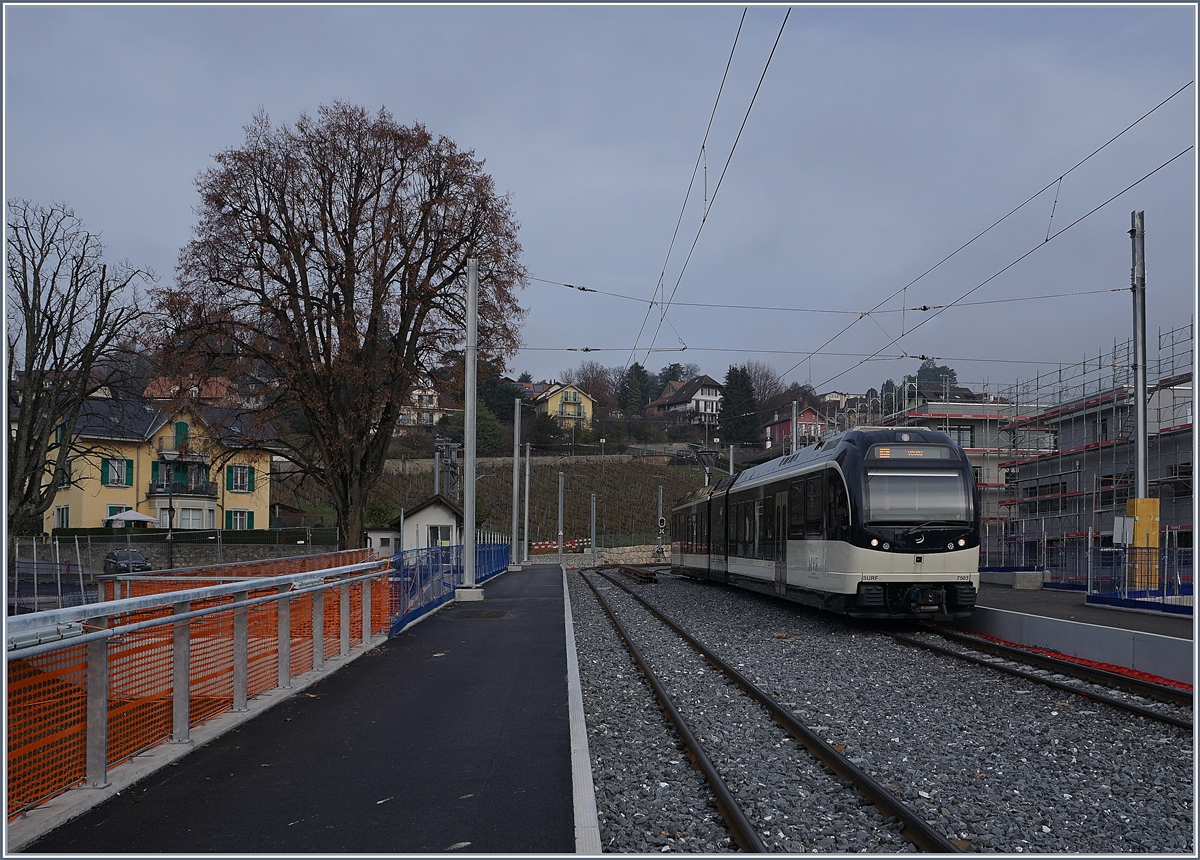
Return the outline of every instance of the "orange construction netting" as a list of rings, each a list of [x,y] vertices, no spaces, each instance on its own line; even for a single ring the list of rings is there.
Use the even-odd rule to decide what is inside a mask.
[[[13,659],[8,666],[8,743],[7,772],[9,820],[80,783],[86,778],[87,645],[75,645],[34,657]],[[108,639],[108,703],[107,766],[111,768],[170,738],[173,719],[173,624],[165,624]],[[233,708],[233,610],[228,610],[189,620],[189,725],[195,726]],[[370,549],[187,570],[186,581],[155,581],[153,577],[135,578],[105,582],[107,599],[163,593],[230,581],[231,577],[276,576],[331,568],[373,559]],[[278,686],[279,602],[270,602],[246,608],[248,636],[247,694],[250,699]],[[295,678],[313,668],[312,593],[290,598],[291,676]],[[321,647],[326,658],[340,653],[340,586],[325,590]],[[389,585],[386,568],[371,581],[371,633],[387,633]],[[363,644],[360,594],[364,583],[354,583],[350,585],[351,646]],[[110,616],[108,624],[113,627],[172,615],[171,606]],[[190,611],[233,603],[232,595],[191,602]],[[277,593],[275,586],[249,591],[251,598]]]

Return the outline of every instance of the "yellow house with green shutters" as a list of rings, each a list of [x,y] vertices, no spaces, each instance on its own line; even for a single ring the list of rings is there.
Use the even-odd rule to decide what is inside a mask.
[[[209,407],[167,413],[149,401],[96,398],[87,402],[78,422],[68,470],[45,517],[45,531],[61,528],[93,528],[108,525],[106,518],[132,510],[154,518],[159,528],[188,529],[255,529],[268,524],[270,452],[264,447],[245,448],[244,414],[234,410]],[[230,444],[235,437],[241,444]]]
[[[577,427],[590,428],[592,419],[594,401],[590,396],[574,385],[558,383],[554,383],[535,400],[535,411],[547,413],[558,422],[559,426],[565,428]]]

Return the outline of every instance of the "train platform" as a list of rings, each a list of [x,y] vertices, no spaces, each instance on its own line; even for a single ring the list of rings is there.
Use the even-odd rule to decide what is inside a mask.
[[[977,605],[1082,623],[1187,639],[1193,639],[1193,616],[1130,610],[1086,603],[1084,591],[1048,588],[1026,590],[996,585],[983,584],[977,599]]]
[[[486,581],[483,601],[453,603],[360,658],[138,782],[24,847],[22,853],[75,854],[328,853],[575,853],[577,849],[573,753],[567,682],[575,649],[567,644],[563,574],[558,564],[533,566]]]

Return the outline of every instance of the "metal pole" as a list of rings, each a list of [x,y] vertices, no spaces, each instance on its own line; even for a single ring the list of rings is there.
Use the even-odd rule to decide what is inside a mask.
[[[557,522],[558,560],[560,565],[564,563],[563,554],[563,503],[564,473],[560,471],[558,474],[558,518]]]
[[[87,602],[86,598],[82,560],[78,535],[75,535],[75,544],[77,560],[80,589],[80,600],[82,604]]]
[[[511,520],[511,532],[510,569],[519,569],[518,556],[519,526],[518,522],[520,495],[520,487],[519,483],[520,469],[521,397],[515,397],[514,402],[514,428],[512,509]]]
[[[402,508],[400,513],[399,524],[398,546],[396,548],[397,552],[403,554],[404,532],[404,509]]]
[[[470,595],[456,596],[457,599],[480,599],[483,593],[476,589],[475,575],[476,525],[476,470],[477,320],[478,261],[471,257],[467,262],[465,382],[465,411],[464,430],[465,462],[463,479],[464,497],[463,589],[471,589]]]
[[[661,484],[658,487],[658,504],[656,525],[657,529],[656,547],[655,554],[656,558],[661,558],[663,554],[663,536],[664,530],[662,525],[663,517],[663,488]]]
[[[732,476],[734,473],[734,447],[735,447],[732,443],[730,446],[729,469],[729,474]]]
[[[1135,419],[1136,449],[1135,472],[1135,486],[1136,498],[1148,498],[1147,443],[1147,370],[1146,347],[1144,231],[1144,211],[1133,211],[1131,215],[1131,229],[1133,265],[1131,274],[1133,298],[1135,357],[1135,394],[1136,404]]]
[[[593,491],[591,495],[590,524],[590,532],[593,566],[598,565],[598,559],[596,541],[596,495]]]
[[[440,493],[440,473],[441,469],[440,456],[440,450],[435,450],[434,463],[434,494],[437,495]]]
[[[797,430],[798,410],[798,402],[793,399],[792,404],[791,429],[791,453],[795,452],[797,448],[798,434]]]
[[[530,476],[531,444],[527,442],[525,445],[525,472],[524,505],[523,540],[522,555],[522,564],[529,564],[529,492]]]

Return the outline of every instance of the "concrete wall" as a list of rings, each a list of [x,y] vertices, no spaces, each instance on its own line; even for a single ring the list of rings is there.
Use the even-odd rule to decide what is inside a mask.
[[[326,553],[336,551],[337,546],[296,544],[222,544],[219,549],[215,540],[202,544],[177,542],[172,551],[174,568],[179,568]],[[143,543],[133,540],[129,543],[93,543],[89,552],[86,542],[81,540],[81,560],[86,573],[101,573],[104,556],[110,551],[130,549],[141,552],[155,569],[167,569],[168,552],[166,543],[160,540],[152,543]],[[63,540],[60,545],[60,560],[78,564],[73,540]],[[53,560],[53,547],[41,544],[38,548],[38,559],[42,561]],[[18,558],[32,559],[32,546],[27,542],[18,543]]]

